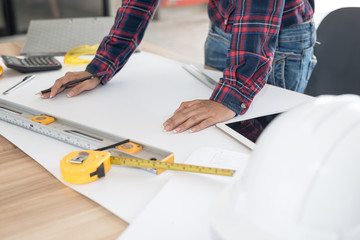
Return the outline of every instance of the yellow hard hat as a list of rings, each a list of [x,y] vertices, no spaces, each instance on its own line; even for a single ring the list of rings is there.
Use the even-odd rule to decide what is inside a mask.
[[[272,121],[259,138],[249,160],[249,164],[243,177],[220,194],[213,207],[212,224],[214,232],[219,239],[234,240],[240,239],[255,240],[293,240],[297,239],[316,240],[332,239],[351,240],[360,239],[359,225],[360,221],[360,163],[359,159],[360,153],[359,143],[360,129],[360,97],[356,95],[346,95],[332,96],[319,97],[307,104],[284,113]]]

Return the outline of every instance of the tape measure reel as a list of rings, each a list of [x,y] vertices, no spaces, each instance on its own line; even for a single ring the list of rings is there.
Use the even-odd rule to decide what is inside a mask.
[[[76,47],[67,52],[64,58],[64,63],[67,64],[72,65],[83,64],[87,64],[91,62],[91,60],[80,58],[80,56],[89,55],[95,55],[97,50],[99,46],[99,44],[96,44],[91,46],[89,45],[84,45]]]
[[[61,174],[63,179],[68,183],[81,184],[92,182],[104,176],[106,172],[110,170],[111,166],[110,161],[110,153],[106,152],[85,150],[83,151],[76,151],[72,152],[62,159],[60,163]]]

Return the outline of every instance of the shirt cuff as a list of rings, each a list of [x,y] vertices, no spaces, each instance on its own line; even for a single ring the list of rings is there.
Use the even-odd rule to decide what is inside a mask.
[[[92,62],[88,64],[85,70],[86,71],[92,74],[97,74],[98,72],[102,72],[97,68],[99,67],[95,64],[92,64]],[[104,75],[103,75],[99,77],[100,81],[101,84],[104,85],[110,80],[109,77],[110,76],[109,73]]]
[[[247,111],[252,101],[255,94],[250,94],[248,96],[245,90],[243,93],[241,89],[231,89],[235,87],[231,86],[228,86],[222,82],[220,81],[210,98],[210,100],[212,100],[220,103],[227,107],[236,113],[236,116],[245,114]]]

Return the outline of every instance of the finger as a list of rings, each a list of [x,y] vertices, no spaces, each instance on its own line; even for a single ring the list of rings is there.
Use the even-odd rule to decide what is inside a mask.
[[[52,98],[51,93],[52,92],[47,92],[49,93],[40,93],[42,99],[45,99]],[[59,92],[58,90],[56,94],[58,94],[64,90],[65,89],[60,89]]]
[[[199,110],[198,105],[193,105],[190,107],[188,107],[178,111],[174,113],[174,115],[166,121],[163,125],[165,131],[171,131],[195,115],[199,114]]]
[[[79,73],[67,72],[64,76],[56,80],[53,86],[51,87],[50,98],[55,97],[56,95],[64,90],[65,89],[61,86],[71,81],[78,79],[80,75]]]
[[[47,99],[50,98],[50,92],[48,93],[40,93],[42,92],[39,93],[41,98],[43,99]]]
[[[163,127],[165,131],[170,131],[175,130],[173,129],[184,121],[183,119],[181,122],[181,118],[177,117],[180,115],[177,113],[176,112],[173,116],[164,122]],[[179,124],[176,124],[177,123]]]
[[[210,116],[210,112],[200,104],[196,104],[176,114],[170,119],[169,124],[169,128],[175,133],[179,133],[185,131],[190,128],[199,123]]]
[[[217,123],[214,119],[210,118],[208,118],[202,121],[198,124],[192,127],[191,126],[190,132],[194,133],[202,130],[211,126],[215,125]]]
[[[189,118],[181,124],[176,127],[173,131],[175,133],[180,133],[185,131],[193,127],[198,125],[200,123],[206,120],[207,118],[208,117],[204,114],[196,114]]]
[[[199,102],[199,100],[192,100],[194,101],[190,101],[181,103],[180,107],[175,111],[173,116],[164,122],[163,126],[165,131],[170,131],[174,129],[175,127],[183,122],[188,118],[191,116],[185,116],[188,114],[192,114],[190,113],[194,110],[194,106],[196,106]]]
[[[52,98],[56,96],[60,91],[60,89],[62,85],[66,81],[65,78],[66,77],[62,77],[58,79],[57,79],[54,84],[51,88],[50,95],[49,97]]]
[[[94,78],[89,80],[88,80],[76,85],[69,91],[67,95],[68,97],[72,97],[76,96],[85,91],[90,90],[94,88],[98,85],[100,84],[100,82],[99,78]]]

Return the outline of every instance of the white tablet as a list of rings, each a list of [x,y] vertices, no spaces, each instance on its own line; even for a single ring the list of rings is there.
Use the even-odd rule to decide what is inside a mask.
[[[247,119],[236,120],[232,120],[222,123],[216,124],[217,127],[234,138],[241,143],[248,147],[248,148],[253,149],[256,143],[256,141],[262,132],[272,120],[276,118],[280,113],[280,112]]]

